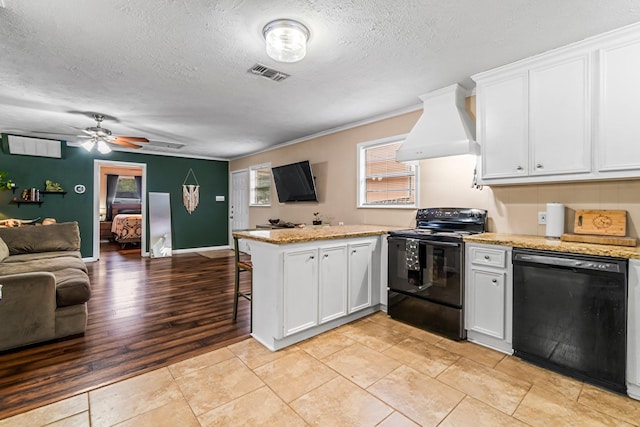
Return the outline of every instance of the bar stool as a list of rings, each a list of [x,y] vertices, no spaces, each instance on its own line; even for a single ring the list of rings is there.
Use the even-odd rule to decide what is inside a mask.
[[[238,238],[234,236],[235,266],[235,275],[234,298],[233,320],[236,321],[237,317],[238,300],[240,296],[251,302],[252,290],[252,284],[253,268],[251,260],[240,260],[240,253],[238,245]],[[240,273],[246,271],[250,273],[250,288],[249,292],[244,292],[240,291]],[[250,320],[251,318],[251,309],[250,311]]]

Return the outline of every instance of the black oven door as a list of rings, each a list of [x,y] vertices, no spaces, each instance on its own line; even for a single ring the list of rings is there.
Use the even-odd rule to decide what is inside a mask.
[[[391,236],[388,240],[388,284],[391,291],[457,307],[462,307],[463,300],[462,289],[462,277],[463,259],[462,244],[454,242],[443,242],[427,240],[415,240]],[[417,242],[417,248],[413,249],[415,244]]]

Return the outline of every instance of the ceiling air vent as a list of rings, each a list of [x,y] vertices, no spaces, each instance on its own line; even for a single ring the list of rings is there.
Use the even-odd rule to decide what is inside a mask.
[[[160,148],[176,150],[182,149],[182,148],[187,144],[162,141],[154,140],[150,140],[148,144],[142,147],[147,147],[156,149]]]
[[[261,76],[274,81],[279,82],[291,76],[287,74],[268,67],[264,65],[257,63],[247,71],[253,74]]]

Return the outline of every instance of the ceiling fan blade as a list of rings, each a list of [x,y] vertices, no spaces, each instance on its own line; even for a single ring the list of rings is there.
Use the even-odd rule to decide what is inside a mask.
[[[141,146],[119,139],[121,138],[116,138],[112,143],[120,145],[125,147],[137,149],[143,148]]]
[[[129,142],[147,143],[150,141],[146,138],[138,137],[122,136],[118,136],[117,139],[122,140]]]

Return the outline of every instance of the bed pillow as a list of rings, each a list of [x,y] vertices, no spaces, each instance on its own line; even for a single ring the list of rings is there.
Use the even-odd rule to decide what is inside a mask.
[[[120,210],[119,209],[118,214],[140,214],[142,210],[138,209],[125,209],[124,210]]]
[[[9,255],[9,249],[5,242],[0,238],[0,262],[4,261]]]

